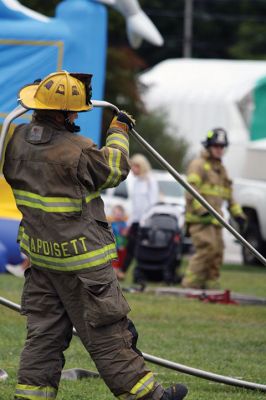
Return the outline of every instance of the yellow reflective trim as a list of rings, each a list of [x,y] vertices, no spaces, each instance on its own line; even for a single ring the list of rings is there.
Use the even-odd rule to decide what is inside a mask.
[[[108,147],[109,153],[109,157],[108,162],[110,169],[110,173],[105,183],[101,188],[102,189],[116,186],[119,182],[121,177],[120,162],[121,158],[121,154],[122,154],[120,150],[111,148],[112,147]]]
[[[113,170],[112,166],[114,155],[113,149],[112,148],[108,148],[109,152],[109,154],[108,163],[111,170],[109,175],[105,183],[101,188],[102,189],[107,187],[111,187],[109,185],[110,180],[111,181],[113,174]]]
[[[31,208],[40,209],[46,212],[66,212],[81,211],[82,207],[82,200],[73,198],[61,197],[46,197],[35,193],[17,189],[13,189],[14,196],[16,200],[17,205],[27,206]]]
[[[185,219],[187,223],[190,223],[195,224],[193,223],[206,224],[221,225],[219,221],[214,217],[212,215],[202,216],[186,212]]]
[[[64,212],[81,211],[82,207],[82,200],[78,199],[62,197],[45,197],[34,193],[21,190],[14,189],[13,191],[16,199],[16,204],[40,209],[46,212]],[[86,203],[88,203],[95,198],[100,197],[100,193],[99,191],[86,195]],[[36,203],[29,201],[32,199],[43,202],[45,204]],[[60,206],[55,203],[69,203],[69,205],[65,204],[65,206],[60,205]],[[24,197],[24,199],[20,199],[18,196]],[[50,206],[51,205],[55,202],[54,207]]]
[[[33,400],[44,400],[55,399],[57,394],[57,390],[55,388],[51,387],[34,386],[30,385],[17,384],[16,387],[15,395],[22,399]]]
[[[122,153],[119,151],[117,155],[116,163],[115,167],[117,175],[114,181],[113,182],[113,186],[115,186],[119,183],[121,176],[120,164],[121,158]]]
[[[117,139],[123,141],[124,143],[128,143],[128,141],[127,137],[124,137],[126,136],[120,133],[115,133],[117,132],[109,134],[106,140],[106,144],[107,142],[108,144],[109,140]]]
[[[208,131],[207,134],[207,138],[209,138],[209,139],[213,137],[214,133],[213,131]]]
[[[142,379],[140,379],[134,387],[130,390],[130,394],[136,395],[135,396],[135,398],[136,400],[141,398],[147,395],[152,389],[154,385],[154,377],[152,372],[147,373]]]
[[[129,146],[117,140],[113,139],[113,140],[108,141],[108,143],[106,143],[107,147],[113,145],[115,145],[119,146],[123,148],[128,152],[129,150]]]
[[[230,188],[223,187],[222,189],[223,193],[222,197],[225,199],[230,199],[232,191],[232,189]]]
[[[233,216],[240,215],[243,213],[242,207],[238,204],[236,204],[238,203],[234,204],[230,207],[230,211]]]
[[[68,267],[66,266],[62,267],[50,265],[46,263],[40,261],[39,262],[37,257],[35,258],[32,253],[29,253],[31,258],[34,265],[42,267],[47,269],[65,272],[71,272],[78,271],[84,269],[106,264],[113,259],[117,257],[117,253],[115,250],[113,253],[109,253],[108,256],[104,256],[101,258],[97,260],[85,263],[84,264],[73,267]],[[21,247],[25,249],[26,250],[22,244]]]
[[[197,209],[203,208],[203,207],[199,201],[195,199],[193,199],[192,204],[192,206],[194,210],[199,210]]]
[[[211,168],[211,164],[207,162],[205,162],[203,166],[203,167],[205,171],[209,171]]]
[[[195,173],[192,173],[188,175],[187,180],[189,183],[194,184],[199,186],[201,184],[202,180],[200,176],[201,175],[199,175]]]
[[[17,238],[18,241],[20,241],[24,233],[24,227],[20,225],[19,228]]]
[[[80,204],[82,200],[78,199],[62,197],[47,197],[39,195],[35,193],[22,190],[14,189],[13,190],[14,194],[20,195],[35,199],[41,200],[47,203],[52,202],[50,203],[59,202],[66,202]]]
[[[94,199],[98,197],[100,197],[100,193],[98,190],[97,192],[90,194],[87,195],[85,201],[86,199],[86,203],[88,203]]]
[[[127,138],[122,134],[117,133],[113,133],[108,136],[106,142],[106,146],[108,147],[112,145],[119,146],[123,148],[128,152],[129,150],[129,143]]]
[[[23,200],[17,200],[16,198],[16,201],[17,205],[26,206],[32,208],[41,209],[42,211],[49,212],[70,212],[79,211],[82,209],[79,207],[51,207],[45,206],[27,201]]]
[[[199,190],[202,195],[208,195],[218,197],[222,197],[220,198],[226,199],[230,198],[231,190],[223,186],[209,184],[207,183],[206,183],[202,185]]]

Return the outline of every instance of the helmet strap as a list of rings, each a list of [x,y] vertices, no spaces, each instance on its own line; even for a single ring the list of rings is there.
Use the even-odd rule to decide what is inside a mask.
[[[64,125],[67,130],[73,133],[77,133],[80,132],[80,126],[76,125],[73,121],[72,124],[69,120],[69,112],[65,111],[62,111],[62,112],[64,116]]]

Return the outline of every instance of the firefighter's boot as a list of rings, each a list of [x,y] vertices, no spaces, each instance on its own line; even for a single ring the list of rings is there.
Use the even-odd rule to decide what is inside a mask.
[[[188,391],[187,387],[181,384],[176,384],[165,390],[165,391],[161,399],[162,400],[180,400],[184,399],[188,392]]]

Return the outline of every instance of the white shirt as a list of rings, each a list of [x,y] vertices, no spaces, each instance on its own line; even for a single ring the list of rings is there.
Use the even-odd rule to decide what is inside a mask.
[[[135,222],[139,223],[142,217],[151,207],[159,201],[159,191],[158,184],[154,177],[150,174],[143,176],[135,176],[133,180],[131,196],[132,204],[132,211],[130,220],[130,224]]]

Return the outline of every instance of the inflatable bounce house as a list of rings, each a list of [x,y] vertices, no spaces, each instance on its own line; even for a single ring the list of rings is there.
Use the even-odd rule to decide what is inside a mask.
[[[143,38],[154,45],[162,45],[163,40],[157,29],[141,9],[137,0],[64,0],[57,6],[54,18],[49,18],[21,5],[17,0],[0,0],[0,88],[1,92],[0,101],[0,124],[16,106],[16,100],[18,91],[23,85],[28,84],[51,73],[62,69],[74,72],[92,73],[93,99],[102,100],[105,80],[105,69],[107,38],[107,5],[115,7],[125,17],[129,41],[132,47],[138,47]],[[20,251],[16,242],[16,238],[21,216],[16,208],[12,192],[0,172],[0,272],[5,272],[7,264],[18,264],[22,262]],[[91,112],[80,114],[79,119],[82,134],[90,136],[97,144],[100,140],[101,118],[101,109],[96,109]],[[31,113],[26,113],[14,122],[20,123],[29,121]]]

